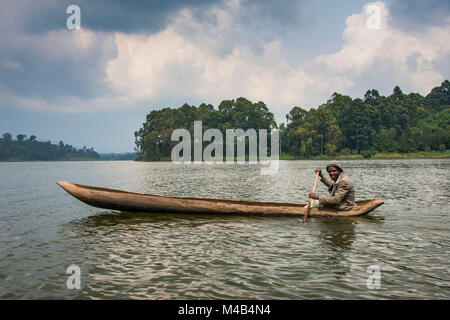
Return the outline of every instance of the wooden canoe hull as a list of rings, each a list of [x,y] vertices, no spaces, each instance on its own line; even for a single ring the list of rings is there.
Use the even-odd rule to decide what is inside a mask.
[[[248,201],[217,199],[161,196],[157,195],[133,193],[119,190],[96,187],[81,185],[68,182],[58,182],[56,183],[73,196],[85,203],[95,207],[128,212],[182,213],[207,213],[233,215],[284,216],[303,216],[306,212],[305,203],[288,203]],[[374,199],[356,201],[357,207],[347,211],[342,211],[326,208],[312,208],[310,212],[310,217],[339,217],[360,216],[368,213],[384,203],[379,197]]]

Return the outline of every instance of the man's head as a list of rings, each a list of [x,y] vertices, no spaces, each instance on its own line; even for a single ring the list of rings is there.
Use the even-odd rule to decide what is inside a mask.
[[[330,177],[333,181],[336,181],[339,177],[340,173],[343,172],[343,171],[339,162],[335,161],[332,161],[328,163],[326,169]]]

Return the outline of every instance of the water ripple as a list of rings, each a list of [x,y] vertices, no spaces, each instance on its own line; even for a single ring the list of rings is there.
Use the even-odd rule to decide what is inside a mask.
[[[297,202],[304,202],[312,186],[312,168],[325,165],[320,161],[281,161],[279,173],[273,177],[259,175],[259,166],[177,166],[170,163],[105,162],[0,164],[0,179],[7,187],[0,190],[2,209],[0,213],[0,299],[255,299],[407,299],[412,298],[445,299],[450,298],[449,251],[449,160],[385,160],[343,161],[343,166],[357,187],[357,198],[383,197],[385,204],[366,217],[337,219],[311,219],[305,224],[298,223],[297,219],[181,214],[137,214],[113,212],[89,207],[69,196],[55,184],[55,180],[65,180],[132,191],[171,195]],[[73,263],[81,268],[81,290],[68,290],[66,268]],[[381,289],[369,290],[366,285],[369,274],[366,269],[374,264],[381,268]],[[318,194],[326,194],[326,188],[320,184]]]

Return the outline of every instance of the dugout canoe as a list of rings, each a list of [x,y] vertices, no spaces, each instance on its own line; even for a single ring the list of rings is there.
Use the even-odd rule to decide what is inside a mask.
[[[136,193],[119,190],[75,184],[76,183],[58,181],[57,184],[74,197],[85,203],[95,207],[127,212],[181,213],[191,213],[195,214],[208,213],[216,214],[237,215],[280,216],[304,216],[306,209],[306,203],[289,203],[248,201],[204,198],[163,196],[157,195]],[[356,201],[357,206],[351,210],[345,211],[334,210],[329,208],[312,208],[309,217],[341,217],[360,216],[368,213],[384,203],[381,198],[372,199]]]

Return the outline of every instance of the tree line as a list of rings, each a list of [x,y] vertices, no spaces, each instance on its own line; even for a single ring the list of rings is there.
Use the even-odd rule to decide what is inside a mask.
[[[22,134],[18,134],[15,141],[10,133],[5,133],[1,139],[0,137],[0,161],[24,161],[39,160],[43,161],[54,160],[88,160],[99,159],[100,155],[91,148],[86,148],[85,146],[81,149],[77,149],[70,145],[66,144],[61,140],[58,145],[53,144],[49,141],[44,142],[38,141],[36,136],[32,135],[27,139],[26,135]]]
[[[146,121],[140,129],[135,132],[136,151],[139,153],[138,159],[150,160],[158,160],[170,157],[173,146],[179,142],[171,140],[172,132],[176,129],[183,128],[189,130],[192,137],[194,130],[194,121],[202,121],[202,130],[203,132],[210,128],[214,128],[219,129],[225,138],[226,133],[226,129],[241,129],[246,130],[251,128],[258,129],[266,129],[268,133],[277,126],[273,115],[268,109],[266,105],[262,102],[253,103],[243,97],[233,100],[225,100],[220,103],[217,110],[210,104],[202,104],[198,107],[186,104],[177,109],[167,108],[160,110],[153,110],[146,116]],[[209,142],[204,142],[205,146]]]
[[[171,142],[172,131],[179,128],[188,129],[192,135],[194,120],[202,120],[203,131],[209,128],[217,128],[225,134],[225,129],[268,129],[279,128],[281,152],[300,158],[305,158],[322,155],[333,156],[338,155],[361,154],[365,157],[369,157],[378,152],[385,153],[397,152],[404,153],[420,151],[444,151],[450,148],[450,82],[446,79],[441,85],[434,88],[425,96],[415,93],[405,94],[397,85],[390,96],[382,96],[376,89],[368,90],[362,99],[334,93],[327,102],[309,111],[295,105],[286,116],[286,122],[278,126],[274,120],[274,116],[262,101],[254,103],[244,98],[222,101],[216,110],[212,105],[203,103],[198,107],[186,104],[178,108],[167,108],[151,111],[146,117],[146,121],[135,134],[136,149],[140,159],[155,160],[170,157],[172,148],[177,142]]]
[[[336,93],[332,95],[331,99],[317,108],[307,111],[299,107],[294,107],[287,116],[287,125],[281,128],[284,151],[298,156],[319,155],[329,155],[357,153],[368,157],[377,152],[387,153],[392,152],[406,153],[420,151],[444,151],[449,148],[450,128],[450,83],[447,79],[440,86],[436,87],[425,97],[417,93],[404,94],[397,85],[390,96],[381,96],[377,90],[368,90],[365,94],[363,99],[353,99],[349,96]]]

